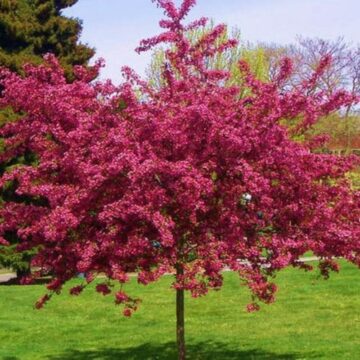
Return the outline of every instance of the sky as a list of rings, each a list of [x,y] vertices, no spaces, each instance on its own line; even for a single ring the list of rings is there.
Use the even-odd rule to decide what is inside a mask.
[[[326,39],[335,39],[340,36],[354,45],[360,43],[360,27],[358,23],[358,19],[360,12],[360,0],[197,0],[197,4],[188,17],[189,21],[204,16],[214,19],[216,23],[226,23],[231,28],[235,27],[240,29],[244,41],[286,44],[294,42],[298,35],[305,37],[316,37]],[[79,0],[77,4],[65,10],[64,15],[80,18],[83,23],[83,31],[81,37],[81,41],[88,44],[96,49],[96,58],[101,57],[105,59],[107,66],[102,70],[101,79],[110,78],[117,84],[121,79],[120,70],[122,66],[129,65],[141,75],[145,75],[145,70],[150,61],[150,53],[137,54],[134,50],[138,45],[140,40],[158,34],[161,30],[158,25],[159,20],[163,17],[162,10],[156,7],[151,0]],[[179,4],[180,0],[174,1]]]

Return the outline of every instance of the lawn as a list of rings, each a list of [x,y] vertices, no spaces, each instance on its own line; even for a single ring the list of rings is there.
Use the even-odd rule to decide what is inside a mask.
[[[220,292],[211,292],[208,296],[198,299],[187,299],[186,332],[189,359],[239,360],[260,359],[274,360],[313,359],[360,359],[360,271],[353,266],[343,263],[341,274],[335,274],[327,281],[317,279],[316,274],[290,269],[279,274],[277,279],[280,289],[277,302],[269,306],[263,305],[261,312],[249,314],[244,309],[249,297],[247,290],[239,285],[239,281],[235,273],[225,273],[225,286]],[[65,294],[55,297],[43,310],[33,310],[33,301],[45,291],[42,285],[24,287],[18,286],[0,286],[0,360],[34,360],[38,359],[57,360],[144,360],[149,359],[168,360],[176,358],[174,340],[175,319],[174,314],[174,292],[168,288],[172,278],[166,277],[159,282],[146,287],[136,285],[135,281],[128,286],[128,292],[143,297],[143,302],[138,312],[131,318],[125,318],[120,314],[121,308],[114,306],[112,297],[103,297],[94,293],[93,289],[88,289],[80,297],[71,297]]]

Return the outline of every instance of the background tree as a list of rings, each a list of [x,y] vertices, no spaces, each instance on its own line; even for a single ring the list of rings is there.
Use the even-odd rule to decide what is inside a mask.
[[[81,22],[77,19],[68,18],[61,15],[62,9],[75,4],[77,0],[0,0],[0,66],[4,66],[24,76],[23,67],[25,63],[38,64],[42,62],[44,54],[50,52],[56,55],[65,71],[67,81],[74,80],[73,69],[74,65],[87,65],[89,60],[94,55],[94,50],[78,42],[81,31]],[[11,233],[8,237],[13,246],[0,249],[0,265],[12,268],[16,271],[18,279],[30,272],[30,260],[37,249],[30,249],[21,253],[15,251],[18,242],[16,234]],[[0,164],[0,173],[18,165],[36,161],[36,157],[28,151],[21,155]],[[16,194],[16,183],[10,183],[0,193],[0,202],[9,201],[28,202],[33,200],[28,197],[21,197]],[[0,126],[8,122],[16,121],[19,117],[15,115],[10,107],[0,112]],[[4,142],[0,138],[0,145]]]
[[[297,131],[309,128],[320,118],[355,101],[354,96],[340,90],[326,97],[316,86],[330,60],[326,56],[308,80],[284,94],[282,84],[291,74],[291,61],[285,58],[273,82],[264,82],[255,78],[245,61],[238,64],[244,79],[240,86],[226,86],[225,82],[230,76],[229,71],[207,68],[208,58],[237,45],[231,40],[219,45],[217,40],[225,35],[226,27],[221,24],[192,44],[186,36],[188,30],[206,25],[205,18],[186,25],[182,22],[196,0],[184,0],[178,9],[170,0],[157,0],[167,17],[159,23],[165,30],[161,35],[142,41],[138,51],[148,50],[159,44],[167,44],[163,74],[165,81],[160,88],[143,81],[129,68],[123,69],[126,81],[117,88],[110,83],[89,83],[89,71],[77,68],[78,81],[68,84],[55,57],[47,56],[47,63],[39,67],[28,66],[25,78],[4,70],[0,73],[5,90],[0,106],[12,106],[17,112],[26,114],[19,121],[5,125],[0,133],[6,138],[3,159],[11,159],[29,149],[38,155],[38,165],[23,165],[9,170],[1,177],[0,187],[15,179],[18,183],[17,195],[35,198],[38,203],[8,202],[0,210],[0,240],[6,247],[8,234],[15,233],[21,238],[21,249],[40,247],[36,259],[39,265],[54,272],[55,278],[47,286],[49,292],[36,303],[38,309],[55,294],[60,293],[64,283],[80,271],[87,274],[84,283],[70,289],[71,294],[78,295],[101,271],[108,279],[97,284],[96,290],[105,295],[113,293],[115,303],[124,305],[124,315],[130,316],[140,302],[125,291],[129,271],[138,273],[138,282],[145,285],[170,272],[174,274],[173,288],[176,292],[177,339],[180,360],[185,360],[184,319],[184,291],[188,289],[195,298],[222,286],[222,271],[225,266],[238,273],[244,285],[249,287],[253,295],[248,311],[258,310],[260,301],[270,303],[275,300],[276,286],[272,279],[279,269],[289,266],[311,269],[299,259],[308,250],[320,257],[319,268],[324,276],[339,269],[335,257],[342,257],[360,266],[360,193],[351,189],[344,174],[360,159],[312,152],[314,141],[301,143],[292,140],[281,119],[301,118]],[[241,97],[244,87],[249,90],[247,97]]]
[[[264,49],[260,46],[254,46],[247,42],[242,41],[240,30],[234,28],[230,33],[227,27],[223,33],[216,41],[218,46],[227,43],[230,39],[237,42],[237,45],[213,56],[208,56],[205,62],[206,68],[210,70],[224,70],[230,73],[229,79],[226,79],[225,83],[227,86],[236,85],[240,85],[243,81],[242,74],[238,66],[238,62],[242,59],[247,61],[253,73],[259,79],[265,81],[269,80],[269,64]],[[163,68],[166,56],[164,46],[154,50],[152,56],[151,61],[146,70],[147,79],[152,86],[160,88],[167,82],[163,75]],[[187,39],[193,44],[205,37],[215,29],[215,22],[210,20],[209,24],[201,28],[191,29],[186,32]]]
[[[87,65],[89,60],[94,55],[94,50],[85,45],[79,43],[79,39],[82,27],[81,22],[77,19],[65,17],[61,13],[62,9],[71,6],[77,2],[76,0],[0,0],[0,64],[9,68],[21,74],[23,63],[32,63],[37,64],[42,61],[42,55],[49,52],[55,54],[59,59],[66,72],[67,77],[70,81],[73,77],[72,70],[73,65]]]
[[[309,80],[311,73],[319,64],[322,58],[326,55],[331,56],[331,65],[326,68],[321,77],[317,85],[318,89],[322,91],[329,96],[340,89],[346,89],[355,96],[360,96],[360,70],[359,49],[351,46],[341,38],[334,40],[326,40],[317,38],[313,39],[299,37],[295,43],[281,50],[294,60],[294,74],[288,79],[287,88],[300,84],[301,82]],[[315,133],[322,133],[330,135],[330,140],[327,146],[333,149],[344,149],[348,152],[353,149],[358,147],[358,141],[360,134],[360,119],[358,115],[358,107],[351,104],[347,108],[320,121],[315,128]],[[268,53],[272,58],[276,53],[277,47],[273,47]],[[313,133],[307,134],[311,136]]]
[[[342,38],[331,40],[299,38],[297,43],[289,47],[289,55],[293,57],[296,63],[295,70],[292,80],[293,83],[304,81],[309,77],[309,72],[317,66],[324,55],[330,55],[332,59],[331,65],[325,70],[318,83],[318,89],[329,95],[342,88],[346,89],[355,96],[360,97],[360,66],[359,47],[354,47],[349,44]],[[326,151],[330,150],[339,153],[349,153],[356,150],[359,155],[360,143],[360,125],[359,106],[350,103],[347,107],[321,119],[315,127],[306,133],[305,138],[309,139],[320,134],[324,134],[329,136],[327,143],[323,145],[322,149]],[[360,168],[357,168],[349,175],[353,182],[353,187],[360,187]]]

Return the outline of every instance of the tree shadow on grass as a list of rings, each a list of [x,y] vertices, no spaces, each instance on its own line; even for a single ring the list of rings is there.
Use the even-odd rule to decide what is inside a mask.
[[[12,278],[6,281],[0,281],[0,286],[8,286],[15,285],[28,286],[25,284],[21,284],[19,280],[16,278]],[[51,278],[47,277],[46,278],[42,278],[36,279],[29,284],[27,285],[41,285],[48,284],[51,280]]]
[[[165,344],[152,344],[148,343],[135,347],[120,349],[113,348],[88,351],[68,350],[60,355],[46,357],[49,360],[168,360],[177,359],[176,347],[174,343],[169,342]],[[319,354],[313,353],[290,353],[278,354],[259,349],[240,350],[232,347],[228,344],[217,342],[203,342],[195,344],[189,344],[187,347],[187,358],[193,360],[282,360],[311,359],[319,358]]]

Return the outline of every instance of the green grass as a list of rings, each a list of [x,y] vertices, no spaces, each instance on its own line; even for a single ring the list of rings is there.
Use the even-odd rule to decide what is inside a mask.
[[[240,286],[237,276],[232,273],[225,273],[225,284],[222,290],[199,299],[186,298],[186,334],[189,359],[239,360],[246,359],[288,360],[301,359],[360,359],[360,272],[353,266],[343,263],[341,274],[335,274],[327,281],[317,279],[316,274],[290,269],[279,274],[277,280],[280,287],[277,302],[269,306],[263,305],[261,312],[250,314],[243,310],[249,299],[247,290]],[[167,360],[176,358],[174,340],[175,318],[174,292],[169,287],[172,278],[166,277],[159,282],[146,287],[136,285],[135,281],[127,287],[128,292],[143,297],[143,302],[138,312],[131,318],[120,316],[121,308],[114,306],[112,298],[98,295],[88,288],[80,297],[71,297],[64,293],[53,298],[43,310],[33,310],[32,306],[36,298],[45,293],[42,285],[24,287],[18,286],[0,286],[0,360],[35,360],[39,359],[58,360],[143,360],[150,359]]]

